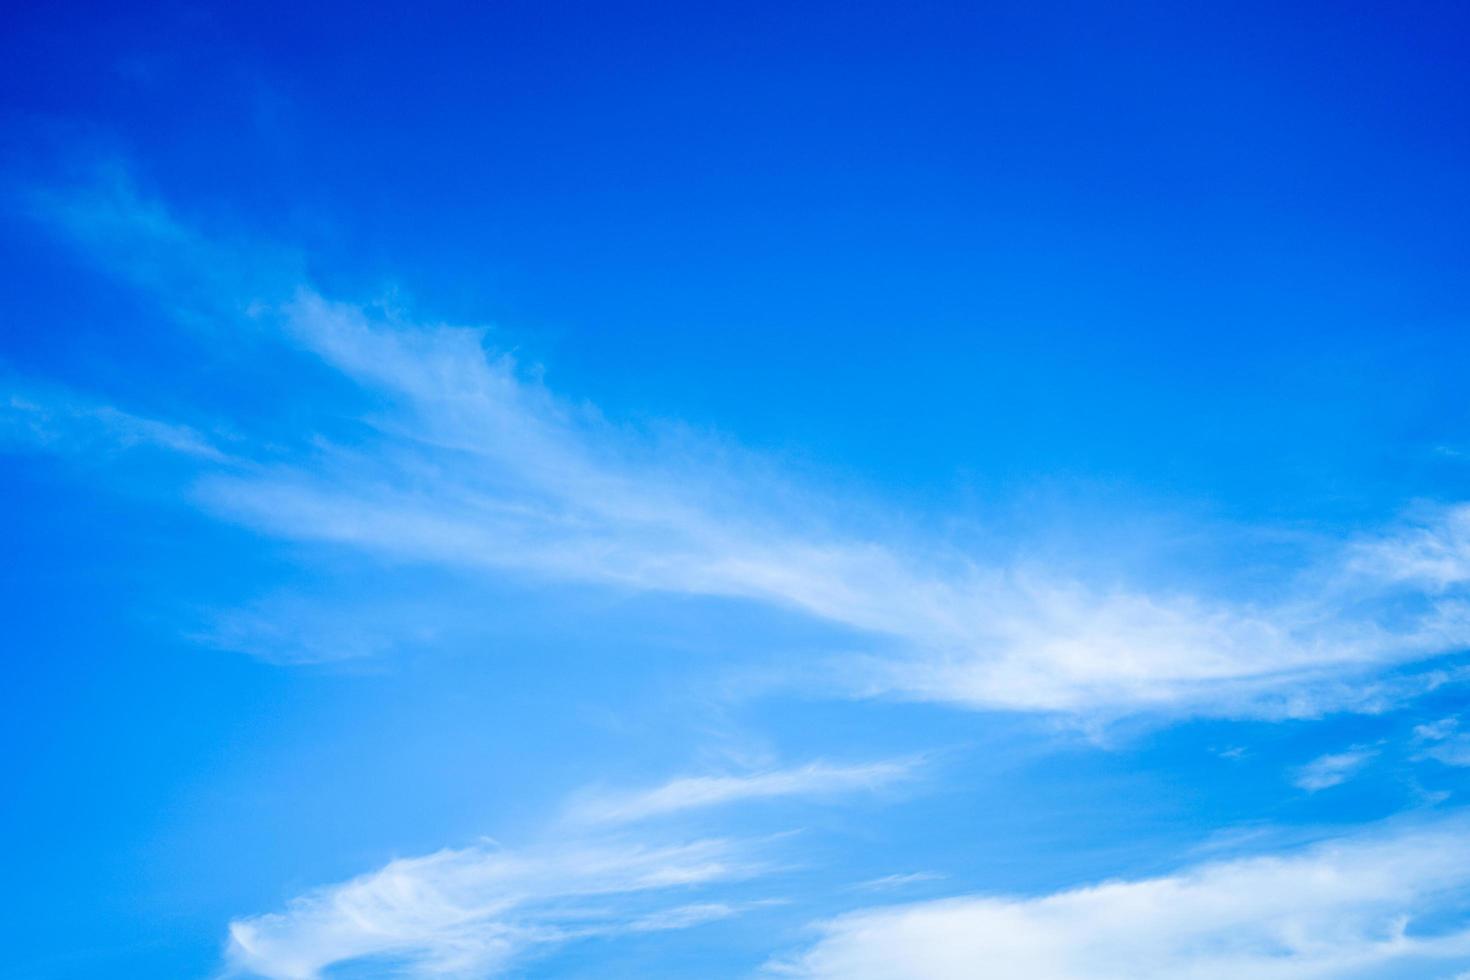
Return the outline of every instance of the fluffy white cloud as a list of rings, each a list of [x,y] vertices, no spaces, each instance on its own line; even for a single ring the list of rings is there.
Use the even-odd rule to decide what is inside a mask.
[[[520,957],[579,938],[690,927],[737,913],[740,908],[724,903],[679,900],[699,885],[751,875],[760,868],[726,841],[708,840],[671,847],[608,844],[564,845],[552,849],[515,852],[483,846],[394,861],[379,870],[344,883],[318,889],[291,901],[285,911],[237,920],[231,924],[227,960],[234,973],[283,980],[313,980],[335,965],[366,962],[399,976],[475,979],[500,974]]]
[[[1203,865],[1167,877],[1106,883],[1036,898],[969,897],[866,910],[819,925],[820,939],[803,954],[771,966],[773,971],[800,977],[858,980],[1298,980],[1376,976],[1430,976],[1463,967],[1470,954],[1470,924],[1464,912],[1470,897],[1470,837],[1462,823],[1334,842],[1286,856],[1256,857]]]

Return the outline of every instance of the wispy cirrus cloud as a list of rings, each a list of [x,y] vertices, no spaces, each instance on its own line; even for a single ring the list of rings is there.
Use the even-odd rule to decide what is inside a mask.
[[[1470,582],[1470,503],[1429,508],[1418,521],[1357,543],[1350,549],[1348,566],[1351,571],[1376,579],[1414,584],[1436,590],[1445,590]]]
[[[964,980],[978,976],[1002,980],[1294,980],[1367,976],[1424,976],[1450,972],[1470,960],[1470,923],[1463,912],[1470,893],[1470,840],[1461,821],[1365,834],[1278,856],[1252,857],[1200,865],[1163,877],[1109,882],[1032,898],[974,896],[863,910],[820,924],[816,943],[798,955],[770,964],[771,972],[798,977],[862,980]]]
[[[912,885],[946,879],[945,875],[937,872],[921,871],[919,872],[896,873],[860,882],[850,887],[851,891],[883,891],[900,889]]]
[[[786,607],[866,638],[869,655],[846,657],[825,681],[850,694],[881,694],[990,709],[1114,714],[1143,711],[1280,716],[1374,709],[1459,676],[1452,669],[1385,677],[1384,670],[1470,646],[1470,602],[1456,564],[1465,548],[1459,509],[1446,508],[1422,523],[1365,541],[1345,541],[1317,567],[1298,569],[1275,594],[1255,600],[1093,583],[1031,563],[963,554],[844,515],[841,495],[802,490],[763,463],[697,437],[619,428],[587,406],[557,396],[506,353],[493,352],[485,330],[411,321],[402,314],[329,299],[307,285],[274,279],[256,295],[235,295],[263,278],[191,271],[199,236],[179,226],[160,208],[125,194],[101,207],[106,235],[82,235],[106,260],[124,251],[131,220],[150,248],[117,261],[124,273],[150,288],[192,274],[195,284],[168,296],[225,293],[209,304],[216,316],[238,315],[294,344],[371,396],[370,440],[349,446],[319,441],[295,455],[278,453],[247,469],[203,469],[194,497],[213,513],[271,536],[373,552],[409,561],[651,591],[736,598]],[[60,206],[70,227],[88,227],[83,203]]]
[[[1292,774],[1292,784],[1311,793],[1342,784],[1355,776],[1378,755],[1377,748],[1358,746],[1341,752],[1325,754],[1294,770]]]
[[[500,975],[525,958],[575,940],[692,927],[740,913],[742,905],[716,901],[689,901],[702,886],[754,876],[765,868],[742,846],[726,840],[702,840],[667,847],[621,842],[563,842],[553,847],[515,851],[484,845],[392,861],[380,869],[342,883],[319,888],[290,901],[284,911],[238,919],[230,924],[227,962],[232,973],[281,980],[315,980],[334,967],[366,964],[396,976],[469,980]]]
[[[1470,767],[1470,732],[1461,731],[1458,717],[1447,717],[1434,722],[1416,726],[1413,733],[1413,740],[1419,747],[1415,759],[1432,759],[1446,765],[1457,767]]]
[[[549,576],[653,590],[739,597],[789,606],[843,627],[896,641],[898,652],[862,661],[853,681],[868,690],[996,708],[1054,710],[1171,708],[1300,713],[1349,704],[1365,687],[1334,695],[1345,671],[1362,673],[1458,648],[1470,640],[1470,617],[1456,596],[1405,594],[1397,578],[1357,579],[1350,594],[1333,587],[1259,605],[1091,586],[1031,568],[922,557],[913,548],[831,531],[798,515],[823,509],[779,484],[721,468],[697,447],[676,456],[623,432],[522,377],[508,355],[487,355],[480,331],[375,320],[366,310],[305,292],[281,310],[285,330],[326,361],[392,402],[395,410],[378,422],[391,450],[368,464],[347,455],[321,466],[207,480],[200,494],[221,513],[274,534],[368,548],[425,561],[516,569]],[[1298,693],[1300,701],[1270,699],[1283,689]]]
[[[856,791],[874,791],[913,777],[919,760],[901,760],[842,766],[816,762],[798,767],[737,775],[697,776],[677,778],[655,788],[639,792],[620,794],[585,795],[571,807],[570,816],[574,821],[588,823],[624,823],[743,801],[796,797],[817,797]]]
[[[0,401],[0,443],[39,445],[58,452],[100,454],[142,447],[150,447],[209,462],[222,463],[230,459],[208,437],[191,427],[134,414],[101,401],[90,399],[51,385],[28,385],[12,380]]]

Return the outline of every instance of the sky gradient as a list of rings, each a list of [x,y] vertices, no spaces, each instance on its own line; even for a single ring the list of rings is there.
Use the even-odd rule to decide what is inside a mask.
[[[0,37],[0,516],[7,681],[0,696],[0,822],[12,851],[0,911],[0,973],[30,980],[199,978],[794,977],[869,980],[1470,977],[1470,277],[1470,15],[1458,4],[502,4],[386,11],[345,5],[87,4],[7,11]]]

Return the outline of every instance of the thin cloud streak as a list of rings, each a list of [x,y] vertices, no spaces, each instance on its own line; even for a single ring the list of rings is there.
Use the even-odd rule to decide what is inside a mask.
[[[0,443],[41,447],[53,452],[70,455],[119,452],[142,447],[148,447],[208,462],[227,463],[231,458],[201,433],[191,427],[142,416],[50,386],[12,384],[8,393],[0,397]]]
[[[893,761],[851,766],[837,766],[816,762],[801,767],[735,776],[702,776],[677,778],[651,790],[631,794],[594,796],[581,800],[572,807],[570,816],[577,823],[624,823],[749,800],[830,795],[861,790],[874,791],[913,776],[918,763],[913,761]]]

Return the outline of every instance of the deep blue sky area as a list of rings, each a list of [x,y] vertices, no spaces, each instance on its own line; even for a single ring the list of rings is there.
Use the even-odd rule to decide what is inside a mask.
[[[843,977],[853,980],[1470,977],[1469,719],[1461,723],[1470,635],[1470,7],[1462,3],[1011,3],[30,4],[0,13],[0,806],[12,885],[0,899],[0,975],[27,978]]]

